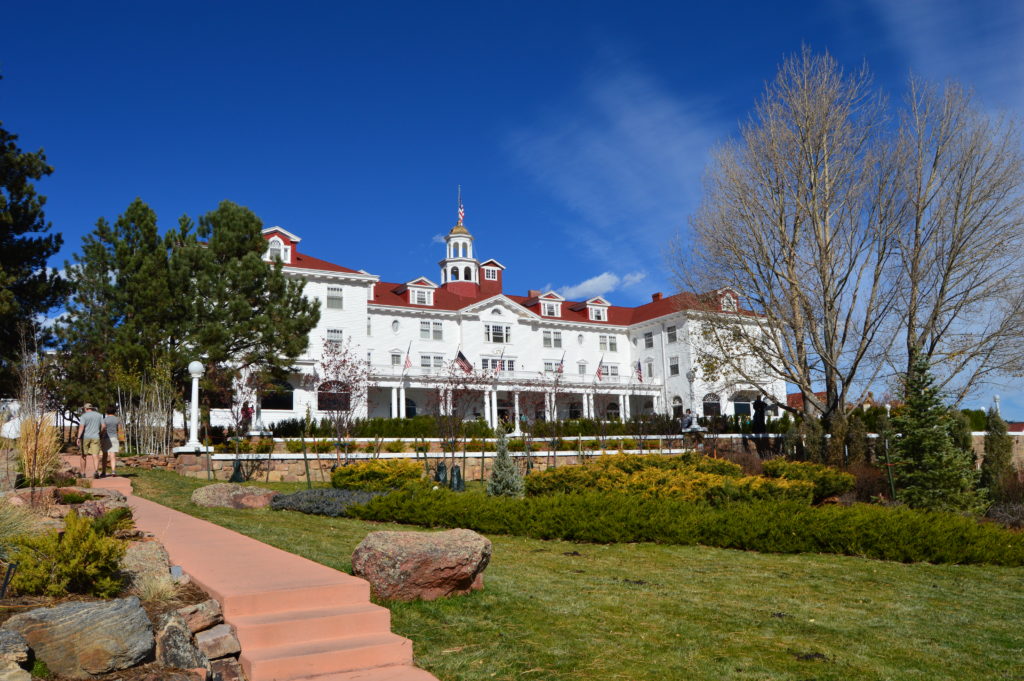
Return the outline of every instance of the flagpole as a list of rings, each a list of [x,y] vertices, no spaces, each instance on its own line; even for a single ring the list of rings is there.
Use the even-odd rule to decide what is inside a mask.
[[[405,373],[407,369],[411,366],[411,360],[410,356],[411,348],[411,340],[408,346],[406,355],[403,362],[403,367],[401,375],[400,380],[404,381]]]

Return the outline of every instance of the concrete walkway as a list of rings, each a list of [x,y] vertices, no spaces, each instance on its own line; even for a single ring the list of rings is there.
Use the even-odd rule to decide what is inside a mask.
[[[242,648],[240,662],[250,681],[437,681],[433,675],[412,666],[412,642],[390,632],[390,611],[370,603],[368,582],[278,549],[235,532],[132,495],[128,478],[115,477],[94,480],[94,486],[118,489],[129,495],[137,527],[156,535],[165,546],[173,563],[181,566],[195,582],[222,603],[225,620],[235,627]]]

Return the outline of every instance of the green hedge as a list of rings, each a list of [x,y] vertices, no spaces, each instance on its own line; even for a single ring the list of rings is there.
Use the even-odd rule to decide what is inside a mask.
[[[852,474],[846,473],[832,467],[815,463],[790,461],[783,459],[775,459],[764,462],[763,467],[763,473],[766,477],[784,479],[809,481],[815,485],[814,502],[818,503],[827,498],[837,496],[853,490],[856,484],[856,478]]]
[[[331,480],[333,488],[342,489],[380,491],[398,488],[410,482],[417,481],[422,477],[424,471],[421,464],[407,459],[372,459],[365,461],[355,462],[336,468],[332,473]]]
[[[366,520],[404,523],[432,527],[466,528],[485,533],[600,543],[645,542],[682,545],[701,545],[776,553],[832,553],[895,561],[966,564],[977,563],[1013,566],[1024,566],[1024,534],[955,514],[866,505],[817,507],[793,501],[768,501],[715,506],[669,499],[647,498],[618,494],[559,494],[519,499],[453,492],[417,485],[400,490],[348,510],[350,516]]]

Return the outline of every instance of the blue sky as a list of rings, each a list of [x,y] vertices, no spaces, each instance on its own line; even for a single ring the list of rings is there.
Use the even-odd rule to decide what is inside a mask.
[[[438,237],[454,224],[456,185],[463,185],[467,226],[477,238],[478,255],[506,264],[506,291],[553,287],[573,298],[602,294],[616,304],[640,304],[654,291],[672,291],[662,252],[699,200],[700,178],[711,147],[734,134],[783,57],[806,43],[854,68],[866,59],[881,86],[897,95],[909,69],[933,79],[954,78],[973,86],[985,107],[1024,115],[1024,4],[1001,1],[882,0],[769,3],[591,2],[386,3],[238,2],[14,3],[4,9],[4,39],[0,45],[0,119],[30,149],[44,147],[56,173],[38,186],[48,197],[48,216],[67,240],[58,267],[100,216],[114,217],[137,195],[151,204],[168,227],[184,212],[196,217],[226,198],[253,208],[268,226],[278,224],[303,237],[303,251],[400,282],[423,274],[437,279]],[[1024,386],[1018,381],[980,394],[969,406],[981,406],[998,390],[1008,417],[1024,419]]]

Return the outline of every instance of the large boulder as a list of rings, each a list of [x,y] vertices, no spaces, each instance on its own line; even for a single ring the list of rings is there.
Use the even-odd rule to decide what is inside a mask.
[[[394,600],[430,600],[451,595],[463,594],[483,587],[483,572],[490,560],[492,546],[490,541],[472,530],[457,529],[437,533],[383,531],[370,533],[358,546],[352,556],[353,573],[369,581],[374,592],[380,598]]]
[[[133,584],[140,584],[145,578],[171,580],[170,573],[170,559],[164,546],[158,541],[139,541],[129,543],[121,563],[121,569],[130,579]]]
[[[230,483],[221,483],[204,486],[196,489],[191,496],[192,503],[205,507],[220,507],[241,509],[262,508],[269,506],[271,501],[279,492],[257,487]]]
[[[209,660],[196,646],[193,640],[192,634],[186,621],[180,614],[173,612],[165,614],[158,620],[155,637],[157,662],[167,667],[182,669],[209,668]]]
[[[35,609],[12,617],[5,622],[2,628],[16,631],[26,639],[38,659],[42,660],[52,672],[74,679],[86,679],[137,665],[153,652],[154,638],[152,626],[137,597],[132,597],[102,602],[68,602],[52,607]]]
[[[211,628],[195,634],[196,646],[211,660],[240,653],[241,649],[233,627],[228,624],[219,624]]]
[[[29,647],[27,641],[16,631],[4,629],[0,629],[0,681],[31,681],[31,674],[22,667],[29,661]]]

